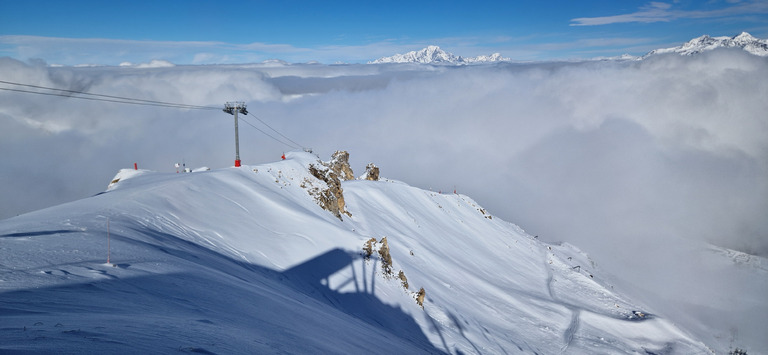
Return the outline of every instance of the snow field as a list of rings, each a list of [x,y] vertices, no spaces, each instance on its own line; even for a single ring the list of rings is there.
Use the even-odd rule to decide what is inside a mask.
[[[634,353],[638,352],[705,353],[707,349],[661,317],[631,318],[633,310],[647,311],[602,285],[590,259],[574,246],[543,244],[514,225],[494,217],[467,196],[424,191],[393,180],[343,182],[346,209],[353,215],[341,220],[319,207],[307,190],[306,181],[313,179],[305,167],[318,161],[312,154],[291,152],[283,162],[185,174],[142,173],[129,176],[125,173],[105,194],[2,221],[0,225],[0,310],[4,313],[0,350],[87,352],[97,349],[109,351],[263,353],[513,353]],[[386,236],[394,275],[382,272],[382,259],[375,250],[368,261],[362,256],[365,242],[374,237],[378,249]],[[422,309],[414,298],[422,287],[427,292]],[[111,265],[107,263],[107,219],[109,223]],[[410,286],[406,291],[397,276],[402,269]]]

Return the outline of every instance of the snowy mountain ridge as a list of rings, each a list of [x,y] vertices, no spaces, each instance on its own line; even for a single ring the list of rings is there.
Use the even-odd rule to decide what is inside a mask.
[[[403,54],[398,54],[388,57],[383,57],[368,63],[371,64],[394,63],[411,63],[434,64],[451,64],[455,65],[506,61],[510,59],[504,58],[498,52],[491,55],[482,55],[475,57],[470,57],[464,58],[445,51],[437,46],[431,45],[423,49],[417,51],[413,51]]]
[[[683,55],[692,55],[720,48],[740,48],[751,54],[764,57],[768,56],[768,39],[759,39],[746,32],[732,37],[725,36],[713,37],[705,35],[693,39],[677,47],[655,49],[642,56],[637,56],[626,54],[618,56],[593,58],[594,60],[625,61],[641,60],[657,54],[676,53]],[[432,45],[420,50],[381,58],[367,62],[371,64],[398,63],[412,63],[458,65],[510,61],[510,58],[504,58],[498,52],[488,56],[482,56],[464,58],[445,51],[436,46]]]
[[[0,303],[4,325],[0,330],[0,351],[116,352],[295,353],[582,353],[629,353],[706,354],[711,352],[701,341],[607,285],[594,261],[572,244],[545,244],[516,226],[492,215],[466,195],[429,192],[390,179],[347,179],[344,167],[304,152],[290,152],[285,160],[266,164],[180,174],[125,170],[118,173],[105,194],[0,221]],[[338,201],[334,190],[343,195],[345,214],[333,215],[322,198]]]
[[[679,46],[670,48],[658,49],[651,51],[642,58],[657,54],[672,53],[677,53],[681,55],[694,55],[706,51],[710,51],[719,48],[740,48],[754,55],[765,57],[768,56],[768,39],[758,39],[746,32],[742,32],[741,34],[731,37],[726,36],[712,37],[705,35],[691,40]]]

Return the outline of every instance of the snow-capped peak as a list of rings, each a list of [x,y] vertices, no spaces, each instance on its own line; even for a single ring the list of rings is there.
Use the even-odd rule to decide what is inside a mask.
[[[435,64],[467,64],[474,63],[493,62],[509,60],[508,58],[503,58],[500,53],[496,53],[487,56],[483,55],[475,57],[464,58],[442,50],[439,46],[431,45],[417,51],[413,51],[403,54],[398,54],[388,57],[383,57],[368,63],[370,64],[393,63],[412,63]]]
[[[750,42],[758,40],[760,40],[754,37],[750,34],[746,32],[742,32],[742,33],[734,37],[733,40],[738,41]]]
[[[768,40],[755,38],[750,34],[745,31],[740,34],[733,37],[724,36],[714,37],[707,35],[700,36],[689,41],[680,46],[676,47],[653,50],[643,57],[647,57],[655,54],[672,53],[678,53],[681,55],[692,55],[706,51],[713,50],[717,48],[741,48],[752,54],[760,56],[768,56]]]

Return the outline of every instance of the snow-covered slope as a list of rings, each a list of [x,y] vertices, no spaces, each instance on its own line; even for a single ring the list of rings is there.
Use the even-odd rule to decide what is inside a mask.
[[[705,35],[691,40],[683,45],[676,47],[654,50],[645,55],[645,57],[657,54],[672,53],[678,53],[681,55],[691,55],[719,48],[740,48],[752,54],[760,56],[768,56],[768,40],[755,38],[745,31],[740,34],[733,37],[722,36],[718,37],[712,37]]]
[[[316,156],[297,152],[287,154],[287,160],[261,165],[182,174],[121,172],[109,191],[90,198],[0,221],[0,351],[111,352],[297,353],[538,353],[609,354],[628,353],[703,354],[710,350],[669,321],[606,286],[595,262],[573,245],[546,245],[516,226],[492,216],[468,196],[425,191],[394,180],[351,180],[341,183],[347,213],[338,218],[319,206],[314,196],[331,184],[319,180],[309,167],[320,165]]]
[[[498,52],[488,56],[483,55],[475,57],[470,57],[464,58],[445,51],[436,46],[429,46],[421,50],[408,52],[404,54],[397,54],[389,57],[385,57],[369,62],[371,64],[394,63],[413,63],[436,64],[467,64],[491,62],[495,62],[509,60],[503,57]]]

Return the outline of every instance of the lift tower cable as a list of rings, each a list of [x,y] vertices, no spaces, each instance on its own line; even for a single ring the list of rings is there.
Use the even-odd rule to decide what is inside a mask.
[[[48,92],[44,91],[37,91],[0,87],[0,90],[24,93],[33,94],[55,96],[70,98],[118,103],[151,106],[155,106],[188,109],[201,109],[206,110],[219,109],[215,107],[185,104],[123,97],[121,96],[108,95],[92,93],[81,91],[56,88],[27,84],[5,81],[0,79],[0,84],[12,85],[37,89],[42,90],[49,90]]]
[[[230,114],[234,115],[235,139],[235,146],[236,150],[235,161],[235,167],[241,167],[241,162],[239,154],[239,145],[238,122],[238,113],[242,113],[243,115],[247,115],[246,105],[242,102],[226,102],[223,111]]]

